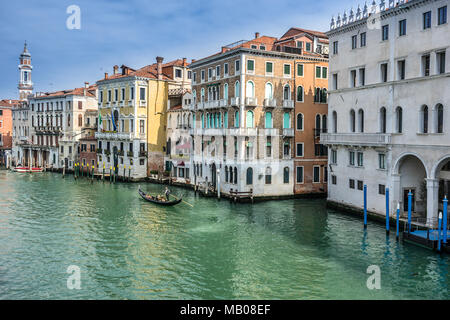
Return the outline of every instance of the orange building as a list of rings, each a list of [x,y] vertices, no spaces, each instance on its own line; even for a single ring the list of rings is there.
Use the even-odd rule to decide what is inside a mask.
[[[10,154],[12,147],[12,109],[18,107],[20,103],[18,100],[1,100],[0,103],[0,161],[1,165],[7,164],[7,158],[8,154]]]

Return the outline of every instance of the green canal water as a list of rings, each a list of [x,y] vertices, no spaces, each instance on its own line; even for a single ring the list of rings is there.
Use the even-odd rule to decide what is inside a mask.
[[[362,231],[362,220],[326,209],[324,200],[291,200],[260,203],[253,205],[235,205],[228,202],[196,197],[191,190],[172,188],[174,194],[182,197],[195,206],[180,205],[170,208],[158,207],[139,199],[136,184],[89,183],[85,180],[74,181],[72,175],[63,180],[61,175],[49,173],[31,175],[0,171],[0,299],[449,299],[449,258],[415,246],[396,242],[394,237],[387,239],[382,226],[370,222],[367,232]],[[369,276],[366,272],[370,265],[379,265],[381,272],[381,290],[369,290],[365,284]],[[77,265],[81,271],[81,290],[67,289],[67,267]],[[142,184],[143,189],[155,193],[163,189],[158,185]]]

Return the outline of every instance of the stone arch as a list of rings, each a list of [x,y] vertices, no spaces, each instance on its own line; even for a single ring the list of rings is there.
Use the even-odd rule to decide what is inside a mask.
[[[426,163],[422,157],[416,153],[410,152],[405,152],[398,156],[396,161],[394,162],[394,166],[392,166],[393,169],[392,174],[398,175],[399,174],[399,170],[402,160],[404,160],[405,157],[409,156],[416,157],[422,164],[424,168],[426,173],[426,177],[428,178],[430,177],[428,167],[427,169]]]

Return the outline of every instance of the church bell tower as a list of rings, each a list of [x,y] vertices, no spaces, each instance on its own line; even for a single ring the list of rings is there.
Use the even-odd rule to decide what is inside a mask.
[[[20,55],[19,59],[20,65],[19,63],[20,78],[18,87],[19,91],[19,98],[21,101],[26,100],[28,96],[32,94],[33,88],[33,84],[31,78],[32,70],[31,59],[31,55],[28,51],[27,46],[26,41],[24,45],[24,52]]]

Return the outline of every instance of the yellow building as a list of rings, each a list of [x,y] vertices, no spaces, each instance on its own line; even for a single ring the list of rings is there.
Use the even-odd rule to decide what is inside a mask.
[[[119,73],[119,66],[114,66],[112,75],[105,74],[104,79],[97,81],[99,93],[99,124],[96,136],[98,143],[98,163],[100,170],[104,166],[108,174],[110,168],[114,168],[119,176],[124,174],[124,168],[127,177],[129,173],[133,179],[141,179],[147,177],[151,171],[164,171],[163,165],[166,141],[167,111],[169,107],[168,91],[174,89],[191,89],[191,76],[186,59],[180,59],[164,64],[162,57],[156,57],[157,63],[135,70],[122,64]]]

